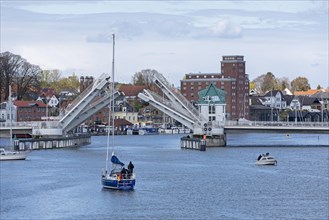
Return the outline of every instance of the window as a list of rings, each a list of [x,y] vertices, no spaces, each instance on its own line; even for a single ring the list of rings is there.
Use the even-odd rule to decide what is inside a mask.
[[[214,116],[209,116],[209,121],[215,121],[216,119],[216,117]]]
[[[211,114],[215,114],[215,106],[214,105],[210,105],[209,107],[208,105],[208,113]]]

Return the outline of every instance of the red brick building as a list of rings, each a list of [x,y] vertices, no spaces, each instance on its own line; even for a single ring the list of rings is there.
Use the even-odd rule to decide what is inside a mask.
[[[205,89],[210,83],[214,84],[218,88],[227,91],[226,100],[226,115],[227,119],[234,120],[241,118],[249,118],[249,79],[247,74],[246,74],[244,56],[232,55],[234,56],[223,56],[221,63],[221,73],[190,73],[185,75],[185,79],[181,80],[181,92],[187,99],[193,103],[195,103],[199,100],[198,93],[199,91]]]
[[[14,101],[14,105],[16,106],[17,110],[17,122],[24,121],[42,121],[41,117],[46,117],[47,115],[47,105],[44,103],[40,101]]]
[[[95,79],[91,76],[85,76],[87,77],[81,76],[80,79],[80,93],[82,93],[89,85],[93,84],[94,80]]]

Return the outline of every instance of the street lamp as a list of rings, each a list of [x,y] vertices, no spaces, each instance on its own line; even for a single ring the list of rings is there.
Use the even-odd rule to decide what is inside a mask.
[[[322,93],[323,94],[321,91],[320,95],[321,93],[320,97],[321,99],[320,104],[321,102],[321,111],[322,123],[323,125],[324,119],[324,114],[323,110],[324,106],[322,105],[324,105],[324,101],[322,97]]]
[[[48,101],[46,97],[46,121],[48,121]]]

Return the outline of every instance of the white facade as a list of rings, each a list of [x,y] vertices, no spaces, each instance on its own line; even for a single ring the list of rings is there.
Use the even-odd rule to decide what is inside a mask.
[[[10,122],[10,119],[12,122],[16,122],[17,120],[17,108],[12,102],[6,103],[8,102],[3,102],[2,104],[1,102],[0,114],[0,118],[3,120],[7,120],[5,121]],[[11,111],[11,116],[10,114]]]
[[[202,115],[210,121],[215,121],[221,124],[221,123],[225,123],[226,104],[214,104],[208,103],[210,104],[199,104],[199,110]]]
[[[281,92],[277,92],[272,94],[270,95],[272,96],[266,96],[265,98],[264,105],[272,108],[281,109],[286,109],[287,107],[287,102],[284,100]]]
[[[56,107],[58,105],[59,101],[54,94],[49,100],[48,102],[48,106],[52,107]]]

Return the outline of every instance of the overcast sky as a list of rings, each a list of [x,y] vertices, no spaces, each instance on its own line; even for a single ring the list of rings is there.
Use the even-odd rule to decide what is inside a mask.
[[[254,1],[94,1],[27,1],[1,0],[1,52],[7,51],[20,55],[30,63],[38,65],[43,69],[59,69],[64,77],[75,72],[79,77],[91,75],[98,77],[101,73],[111,73],[112,53],[112,33],[116,34],[115,81],[130,83],[134,73],[150,68],[162,73],[168,81],[178,86],[186,73],[216,73],[220,72],[220,62],[223,55],[243,55],[246,62],[246,70],[251,80],[264,73],[271,72],[277,77],[288,77],[290,81],[299,76],[307,77],[313,89],[319,84],[324,87],[329,87],[328,64],[328,0]]]

